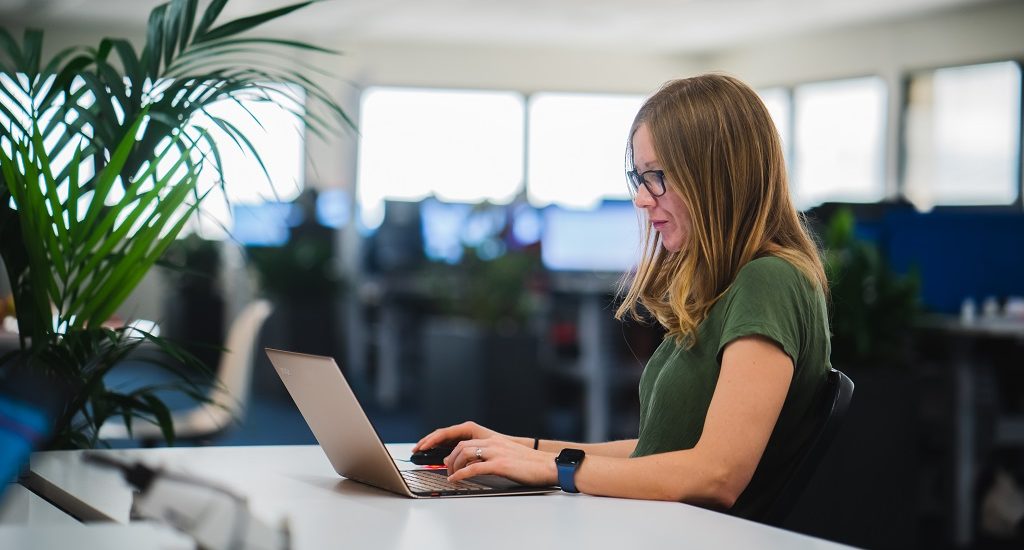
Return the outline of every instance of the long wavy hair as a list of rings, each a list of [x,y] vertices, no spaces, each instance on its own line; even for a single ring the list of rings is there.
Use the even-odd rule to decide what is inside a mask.
[[[676,253],[663,248],[660,235],[646,223],[640,260],[635,272],[622,280],[623,301],[616,312],[616,319],[645,319],[640,305],[687,348],[695,343],[697,329],[712,307],[734,281],[741,268],[756,257],[775,256],[790,262],[827,295],[827,282],[817,245],[791,201],[781,140],[766,107],[753,89],[734,77],[717,73],[670,81],[644,103],[631,126],[626,152],[626,166],[633,168],[632,139],[640,125],[647,125],[670,192],[678,194],[688,207],[692,226],[687,240]]]

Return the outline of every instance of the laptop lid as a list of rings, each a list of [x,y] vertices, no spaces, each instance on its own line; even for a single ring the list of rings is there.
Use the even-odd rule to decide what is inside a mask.
[[[333,358],[295,353],[267,348],[268,357],[311,430],[337,473],[347,478],[401,494],[413,496],[404,482],[392,458],[364,412]]]
[[[550,492],[557,489],[549,487],[532,487],[517,484],[507,479],[494,476],[481,476],[471,479],[493,488],[488,491],[447,492],[443,494],[411,490],[375,429],[369,420],[334,359],[330,357],[311,355],[266,348],[269,359],[336,472],[344,477],[396,493],[416,498],[435,496],[475,496]]]

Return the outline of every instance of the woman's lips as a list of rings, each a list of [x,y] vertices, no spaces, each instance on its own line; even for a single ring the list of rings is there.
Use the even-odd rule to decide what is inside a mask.
[[[660,231],[668,222],[664,220],[654,220],[656,221],[652,221],[652,225],[655,230]]]

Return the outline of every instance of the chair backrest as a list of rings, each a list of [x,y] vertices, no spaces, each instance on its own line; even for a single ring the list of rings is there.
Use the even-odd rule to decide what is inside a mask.
[[[242,309],[229,328],[218,366],[216,379],[210,395],[212,401],[194,409],[181,420],[175,419],[175,426],[178,437],[193,437],[212,434],[225,428],[235,419],[242,415],[248,402],[251,384],[255,347],[261,327],[272,311],[272,306],[269,301],[260,299],[252,302]]]
[[[836,436],[848,410],[854,389],[853,381],[839,370],[831,369],[827,376],[827,381],[822,396],[814,410],[822,419],[815,432],[800,453],[789,476],[766,515],[760,522],[780,526],[790,514]]]
[[[260,330],[273,308],[268,300],[257,300],[244,307],[230,326],[218,366],[216,379],[208,396],[212,402],[172,414],[176,438],[194,440],[208,438],[222,431],[243,414],[248,400],[251,383],[255,348]],[[104,440],[135,439],[149,445],[164,439],[158,424],[144,422],[135,423],[130,437],[125,423],[113,417],[101,427],[99,437]]]

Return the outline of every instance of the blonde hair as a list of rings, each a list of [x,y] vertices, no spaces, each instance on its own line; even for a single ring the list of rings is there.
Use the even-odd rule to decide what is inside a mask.
[[[642,319],[640,304],[685,347],[695,344],[697,327],[707,316],[710,309],[732,284],[741,268],[753,259],[772,255],[790,262],[827,295],[827,282],[817,246],[790,199],[781,140],[769,114],[756,92],[734,77],[718,74],[708,74],[669,82],[644,103],[631,126],[627,148],[627,166],[633,167],[632,139],[640,125],[648,126],[655,152],[665,172],[665,185],[686,202],[692,226],[688,238],[679,251],[671,252],[662,247],[660,235],[646,225],[640,261],[634,274],[623,279],[620,289],[626,296],[614,315],[618,318]]]

